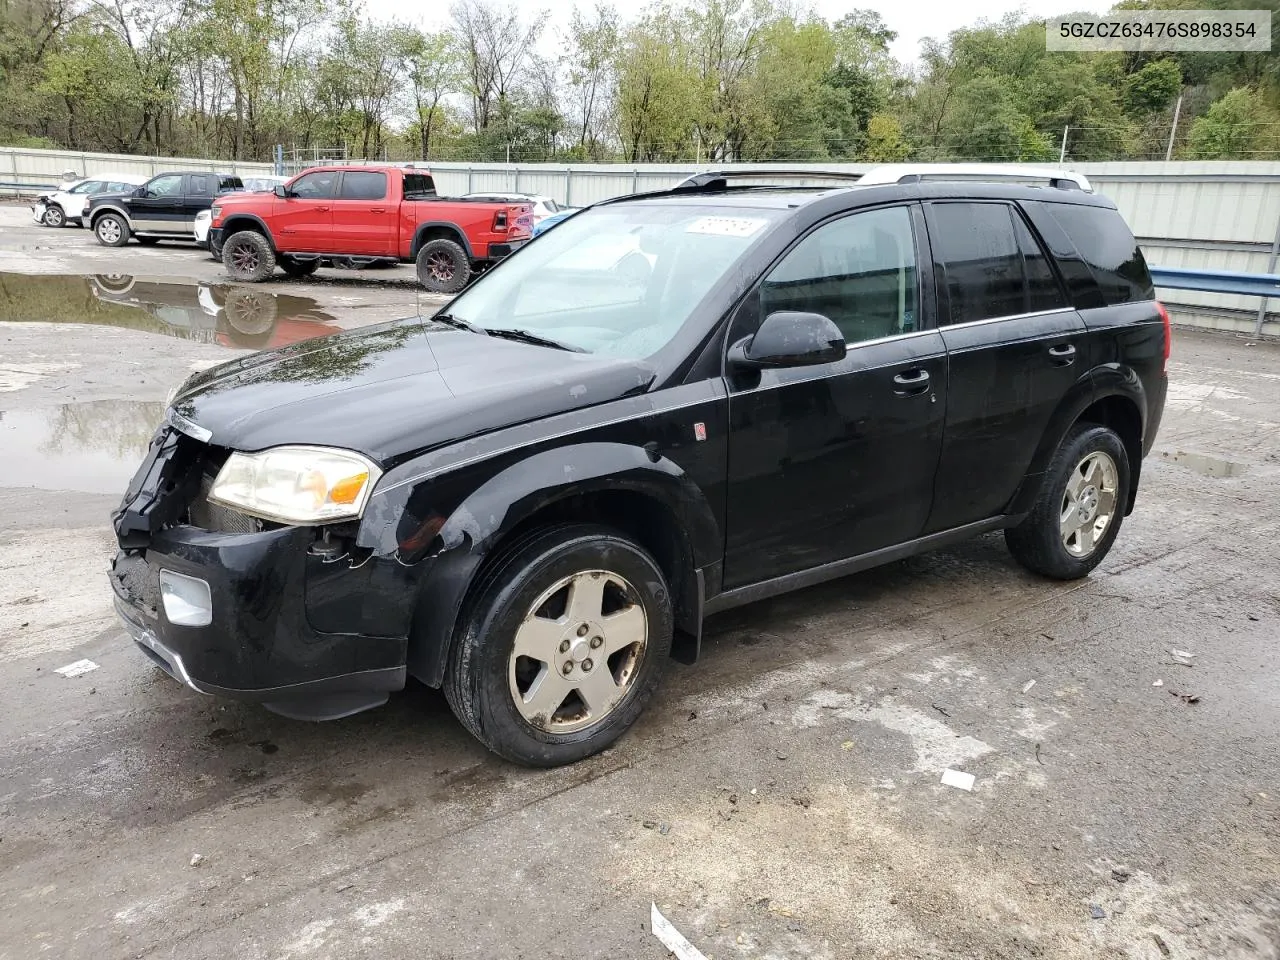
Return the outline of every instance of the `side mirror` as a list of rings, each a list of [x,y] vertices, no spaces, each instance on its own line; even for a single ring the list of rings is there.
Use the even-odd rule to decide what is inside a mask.
[[[286,199],[289,195],[287,188],[283,185],[276,185],[273,189],[273,193],[277,198]]]
[[[781,368],[818,365],[837,362],[846,356],[846,343],[842,333],[831,319],[821,314],[807,312],[779,311],[768,315],[754,336],[738,342],[729,349],[730,364],[741,369]]]

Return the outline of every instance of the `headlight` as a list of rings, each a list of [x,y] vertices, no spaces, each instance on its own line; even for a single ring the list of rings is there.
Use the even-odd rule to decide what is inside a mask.
[[[296,446],[275,448],[257,453],[232,453],[221,469],[208,495],[208,499],[258,517],[290,524],[317,524],[359,518],[381,473],[378,467],[361,455],[348,451],[325,448]]]
[[[221,215],[223,209],[219,206],[215,205],[208,211],[209,218],[212,220],[217,220]]]

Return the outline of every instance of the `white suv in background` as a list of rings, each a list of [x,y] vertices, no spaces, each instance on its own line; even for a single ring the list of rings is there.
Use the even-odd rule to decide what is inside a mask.
[[[277,186],[288,182],[292,178],[278,175],[245,175],[241,177],[244,192],[270,192]],[[208,238],[212,220],[211,209],[205,209],[196,214],[193,230],[195,242],[204,249],[209,249],[209,243]],[[211,251],[214,259],[221,259],[220,252]]]
[[[465,195],[462,199],[521,202],[533,203],[533,215],[535,224],[552,215],[572,209],[560,205],[552,198],[547,196],[504,192],[478,192]]]
[[[108,172],[63,184],[60,189],[50,193],[39,195],[32,208],[33,220],[51,227],[61,227],[72,221],[79,226],[91,196],[102,193],[128,193],[148,180],[148,176],[129,173]]]

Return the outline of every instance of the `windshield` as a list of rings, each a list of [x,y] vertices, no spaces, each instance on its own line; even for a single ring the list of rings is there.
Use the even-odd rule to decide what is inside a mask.
[[[636,359],[651,356],[671,341],[712,286],[783,211],[678,205],[664,202],[608,205],[579,213],[534,240],[514,258],[482,277],[448,307],[448,314],[460,321],[485,330],[523,330],[590,353]]]

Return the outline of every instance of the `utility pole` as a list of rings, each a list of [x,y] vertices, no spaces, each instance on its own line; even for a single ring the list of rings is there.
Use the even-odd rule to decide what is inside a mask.
[[[1059,164],[1065,163],[1065,156],[1069,127],[1069,125],[1064,127],[1060,149]]]
[[[1180,110],[1183,97],[1180,94],[1177,100],[1165,157],[1166,162],[1170,161],[1176,135],[1180,114]]]

